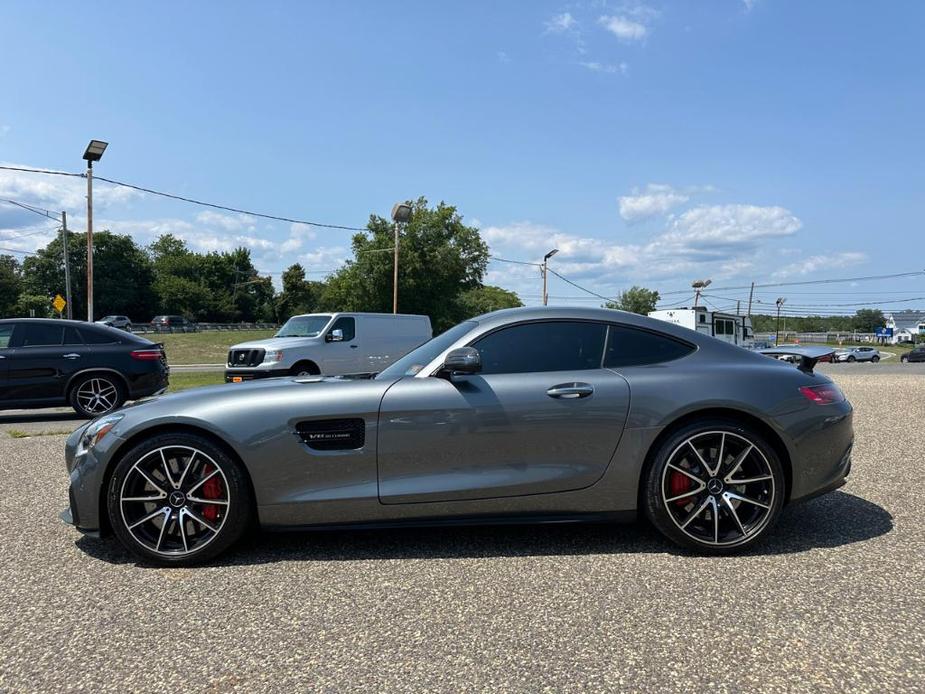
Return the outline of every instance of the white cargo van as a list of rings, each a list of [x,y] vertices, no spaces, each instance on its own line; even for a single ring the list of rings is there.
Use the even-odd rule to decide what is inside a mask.
[[[432,338],[432,332],[429,317],[418,315],[367,313],[336,313],[300,314],[289,319],[272,338],[236,344],[229,350],[225,378],[225,382],[236,382],[264,377],[291,375],[361,375],[379,372],[417,346]]]

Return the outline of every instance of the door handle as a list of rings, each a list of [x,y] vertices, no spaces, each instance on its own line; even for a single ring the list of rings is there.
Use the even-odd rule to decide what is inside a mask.
[[[62,355],[62,356],[67,359],[75,359],[80,357],[81,355],[77,353],[69,353]]]
[[[593,394],[594,390],[592,385],[585,383],[574,382],[570,383],[559,384],[551,387],[545,393],[550,397],[560,399],[575,399],[588,397]]]
[[[350,348],[353,349],[357,349],[358,347],[358,345],[350,345]]]

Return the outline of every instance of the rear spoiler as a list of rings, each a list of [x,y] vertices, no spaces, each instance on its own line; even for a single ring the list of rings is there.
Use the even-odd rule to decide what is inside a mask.
[[[807,373],[812,373],[814,367],[821,358],[835,353],[836,349],[827,347],[780,346],[759,350],[760,353],[771,357],[788,356],[798,358],[797,368]]]

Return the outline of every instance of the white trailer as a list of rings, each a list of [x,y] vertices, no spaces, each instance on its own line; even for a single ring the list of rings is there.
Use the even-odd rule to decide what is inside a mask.
[[[750,317],[707,310],[704,306],[692,308],[665,309],[649,312],[649,317],[682,326],[727,342],[741,346],[748,346],[753,343],[754,337]]]

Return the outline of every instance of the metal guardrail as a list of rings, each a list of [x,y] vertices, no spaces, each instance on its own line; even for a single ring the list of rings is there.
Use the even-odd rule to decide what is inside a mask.
[[[213,331],[220,332],[229,332],[249,330],[275,330],[279,328],[279,324],[269,323],[199,323],[191,325],[177,327],[165,326],[155,326],[147,324],[133,324],[132,329],[133,334],[162,334],[185,333]]]
[[[877,336],[873,333],[835,332],[837,331],[823,332],[804,332],[780,331],[780,344],[797,342],[802,343],[829,343],[848,342],[877,343]],[[774,332],[755,333],[755,339],[761,341],[772,341],[775,336]]]

